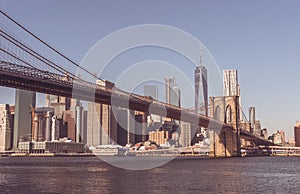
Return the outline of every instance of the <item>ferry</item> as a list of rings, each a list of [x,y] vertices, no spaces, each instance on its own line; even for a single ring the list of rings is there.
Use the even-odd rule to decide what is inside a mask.
[[[124,149],[122,146],[118,145],[97,145],[99,146],[89,148],[93,155],[98,156],[124,156],[127,150],[128,149]]]

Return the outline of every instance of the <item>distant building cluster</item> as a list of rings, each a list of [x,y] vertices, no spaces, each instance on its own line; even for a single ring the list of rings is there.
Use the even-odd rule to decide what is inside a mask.
[[[134,145],[140,142],[150,141],[155,143],[159,146],[191,146],[192,134],[189,123],[180,123],[177,121],[156,115],[146,113],[122,108],[113,107],[109,105],[89,102],[85,111],[83,106],[79,100],[60,96],[46,94],[45,107],[36,107],[36,93],[17,89],[16,92],[15,105],[4,104],[0,105],[1,120],[0,127],[0,151],[5,151],[12,150],[20,152],[33,153],[57,153],[82,152],[86,149],[82,146],[95,147],[102,145]],[[165,77],[165,86],[166,102],[176,106],[180,106],[180,90],[175,81],[175,77]],[[158,99],[158,89],[156,85],[145,85],[144,90],[144,95],[149,96],[154,99]],[[115,85],[108,81],[102,80],[98,80],[96,84],[111,88]],[[180,135],[180,127],[183,126],[183,133]]]
[[[140,147],[145,142],[152,146],[171,147],[187,147],[191,146],[207,139],[206,129],[199,127],[197,123],[193,124],[164,117],[148,113],[116,107],[106,104],[88,102],[85,108],[79,100],[60,96],[46,94],[46,103],[44,107],[36,107],[36,93],[17,89],[15,99],[15,105],[0,104],[0,151],[17,150],[24,152],[34,153],[61,152],[65,153],[72,152],[84,152],[84,145],[93,148],[103,145],[114,145]],[[190,108],[196,113],[211,117],[222,122],[229,124],[238,123],[234,128],[238,127],[248,131],[256,136],[270,141],[275,144],[280,145],[286,144],[284,131],[278,131],[270,136],[268,135],[267,129],[261,127],[260,120],[256,119],[256,110],[254,106],[249,107],[248,121],[242,109],[240,86],[238,80],[238,74],[237,70],[224,70],[223,75],[223,96],[215,97],[210,97],[210,105],[208,97],[208,79],[207,70],[202,64],[202,60],[200,55],[200,65],[196,67],[194,72],[195,84],[195,107]],[[165,102],[172,105],[181,107],[181,96],[180,89],[177,84],[174,77],[164,77],[165,87]],[[158,100],[158,87],[155,85],[144,85],[144,95],[155,100]],[[295,138],[288,141],[289,145],[300,146],[300,122],[297,122],[294,129],[295,133]],[[113,83],[105,80],[97,80],[96,84],[105,87],[112,89],[115,85]],[[242,146],[251,146],[251,143],[242,140]]]
[[[76,100],[52,95],[46,95],[46,107],[36,107],[36,94],[32,92],[16,89],[15,105],[10,106],[7,104],[0,105],[1,112],[0,139],[0,152],[11,150],[18,151],[25,151],[29,153],[39,152],[40,153],[44,153],[52,145],[57,148],[61,147],[70,148],[65,150],[61,149],[62,152],[70,152],[74,151],[74,146],[79,146],[81,152],[83,151],[82,146],[86,139],[86,132],[87,112],[83,110],[83,107]],[[76,143],[69,147],[69,142]],[[44,142],[42,147],[40,142]],[[63,143],[68,143],[63,147]]]

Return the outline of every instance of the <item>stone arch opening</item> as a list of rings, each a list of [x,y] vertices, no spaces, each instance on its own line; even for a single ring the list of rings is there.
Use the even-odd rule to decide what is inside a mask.
[[[225,115],[225,123],[231,124],[232,122],[232,109],[230,105],[229,104],[226,108]]]
[[[221,121],[221,110],[220,106],[217,106],[215,109],[214,114],[214,118],[219,121]]]

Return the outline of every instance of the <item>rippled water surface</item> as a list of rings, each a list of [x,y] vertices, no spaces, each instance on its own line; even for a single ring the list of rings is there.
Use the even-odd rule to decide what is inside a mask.
[[[167,193],[228,193],[232,192],[243,193],[300,193],[300,157],[260,157],[216,159],[206,158],[199,159],[191,158],[178,158],[162,166],[153,169],[145,170],[127,170],[118,168],[110,165],[95,157],[69,157],[29,158],[0,157],[0,189],[1,193]]]

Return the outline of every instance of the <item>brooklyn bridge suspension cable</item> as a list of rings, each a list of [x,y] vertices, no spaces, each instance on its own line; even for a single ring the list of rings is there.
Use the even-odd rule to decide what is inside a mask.
[[[0,13],[3,14],[3,15],[14,23],[26,32],[49,48],[56,53],[68,61],[72,64],[84,71],[93,77],[97,79],[103,80],[92,73],[90,72],[86,69],[82,67],[65,55],[60,52],[52,46],[47,43],[36,35],[21,24],[4,12],[5,11],[0,10]],[[70,73],[69,71],[68,73]]]

